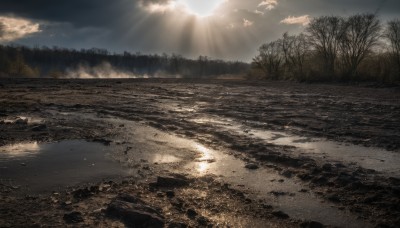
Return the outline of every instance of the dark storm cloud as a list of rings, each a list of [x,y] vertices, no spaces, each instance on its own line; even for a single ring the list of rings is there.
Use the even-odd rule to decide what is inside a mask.
[[[398,17],[400,10],[400,1],[396,0],[295,0],[279,0],[269,10],[259,4],[264,0],[230,0],[223,3],[215,17],[207,22],[207,37],[195,29],[196,23],[193,17],[183,15],[179,12],[151,12],[145,8],[154,4],[164,5],[174,0],[31,0],[0,0],[0,16],[8,16],[24,18],[39,23],[41,32],[27,37],[23,37],[15,42],[31,45],[54,45],[77,48],[87,48],[96,47],[105,48],[115,51],[140,51],[146,53],[177,53],[192,57],[202,54],[217,58],[250,60],[261,43],[276,39],[283,33],[287,31],[294,33],[302,31],[304,27],[301,23],[288,25],[280,22],[286,18],[306,16],[313,17],[323,15],[337,15],[348,16],[355,13],[366,12],[375,12],[379,7],[382,20]],[[208,39],[208,45],[204,44]]]
[[[125,0],[115,0],[111,1],[107,0],[34,0],[36,1],[28,0],[0,0],[0,13],[5,14],[14,14],[23,17],[42,20],[61,22],[68,22],[73,24],[76,26],[98,26],[105,25],[113,21],[113,18],[121,11],[120,4]]]
[[[337,0],[333,1],[329,0],[300,0],[296,1],[284,0],[280,0],[279,3],[278,9],[290,14],[299,13],[309,14],[313,16],[328,15],[339,15],[348,16],[352,14],[357,13],[371,12],[373,13],[380,9],[379,15],[380,13],[382,17],[398,15],[400,8],[400,1],[396,0]]]

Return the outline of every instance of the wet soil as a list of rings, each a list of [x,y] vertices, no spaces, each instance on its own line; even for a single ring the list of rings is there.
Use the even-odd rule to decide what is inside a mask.
[[[317,85],[274,82],[211,81],[175,80],[4,80],[0,83],[0,227],[29,226],[68,226],[195,227],[199,226],[266,227],[320,227],[324,226],[347,227],[400,227],[400,88],[371,88],[359,86]],[[132,215],[137,216],[137,220],[128,219]],[[151,222],[135,223],[142,220]]]

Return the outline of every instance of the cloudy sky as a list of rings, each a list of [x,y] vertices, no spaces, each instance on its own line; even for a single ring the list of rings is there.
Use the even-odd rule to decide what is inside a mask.
[[[256,53],[257,49],[263,42],[275,40],[287,31],[294,34],[302,31],[311,18],[323,15],[337,15],[348,16],[355,13],[375,12],[378,8],[380,17],[383,22],[389,19],[400,18],[400,0],[394,0],[214,0],[33,0],[0,0],[0,43],[14,43],[32,46],[56,46],[81,49],[94,47],[105,48],[111,51],[120,52],[124,51],[148,53],[152,54],[175,53],[191,58],[201,55],[228,60],[238,60],[249,61]]]

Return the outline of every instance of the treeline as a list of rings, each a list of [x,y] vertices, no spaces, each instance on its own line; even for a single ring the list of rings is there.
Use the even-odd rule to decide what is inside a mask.
[[[81,69],[89,69],[93,68],[97,71],[101,70],[103,65],[108,67],[106,73],[111,70],[121,72],[117,75],[145,77],[217,77],[223,75],[235,75],[246,74],[250,67],[248,63],[238,62],[230,62],[219,60],[210,59],[205,56],[201,56],[196,59],[188,59],[178,55],[147,55],[139,53],[134,53],[125,52],[121,54],[110,53],[108,50],[94,48],[78,50],[55,47],[51,48],[45,47],[40,47],[31,48],[23,46],[0,46],[0,77],[51,77],[55,78],[74,77],[80,77],[80,73]]]
[[[400,20],[393,20],[383,24],[375,14],[358,14],[349,17],[329,16],[324,16],[312,19],[303,33],[296,35],[283,34],[283,37],[275,41],[263,44],[258,51],[258,55],[253,59],[250,77],[266,78],[276,80],[323,81],[363,81],[400,82]]]

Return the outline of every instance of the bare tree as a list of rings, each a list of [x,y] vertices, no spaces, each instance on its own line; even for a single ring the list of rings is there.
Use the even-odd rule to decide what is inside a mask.
[[[287,65],[289,68],[291,64],[291,57],[293,50],[293,45],[295,38],[295,36],[291,36],[287,33],[289,32],[285,32],[281,40],[281,44],[282,52],[284,57],[285,65]]]
[[[5,26],[1,21],[0,23],[0,41],[3,37],[5,32]]]
[[[345,76],[354,77],[357,73],[358,67],[360,64],[371,51],[372,48],[377,45],[381,36],[381,24],[379,20],[375,14],[358,14],[348,18],[345,22],[345,32],[340,41],[341,60]]]
[[[311,21],[306,30],[308,33],[310,42],[314,48],[323,59],[325,72],[331,76],[333,76],[335,71],[335,63],[338,56],[340,42],[344,33],[345,24],[343,18],[335,16],[323,16],[321,17],[315,18]]]
[[[307,54],[308,54],[310,50],[310,46],[306,36],[302,33],[298,35],[293,37],[292,47],[291,49],[290,60],[292,64],[294,67],[295,72],[297,75],[297,77],[302,78],[304,75],[304,67],[306,60]]]
[[[279,77],[280,69],[282,65],[284,58],[282,51],[282,47],[281,40],[277,40],[279,41],[276,41],[264,44],[259,48],[259,54],[254,58],[253,59],[253,65],[258,68],[262,70],[266,76],[272,79],[278,79]]]
[[[394,60],[397,66],[399,81],[400,79],[400,20],[396,19],[388,22],[385,33],[385,37],[389,40],[390,44],[390,50]]]

